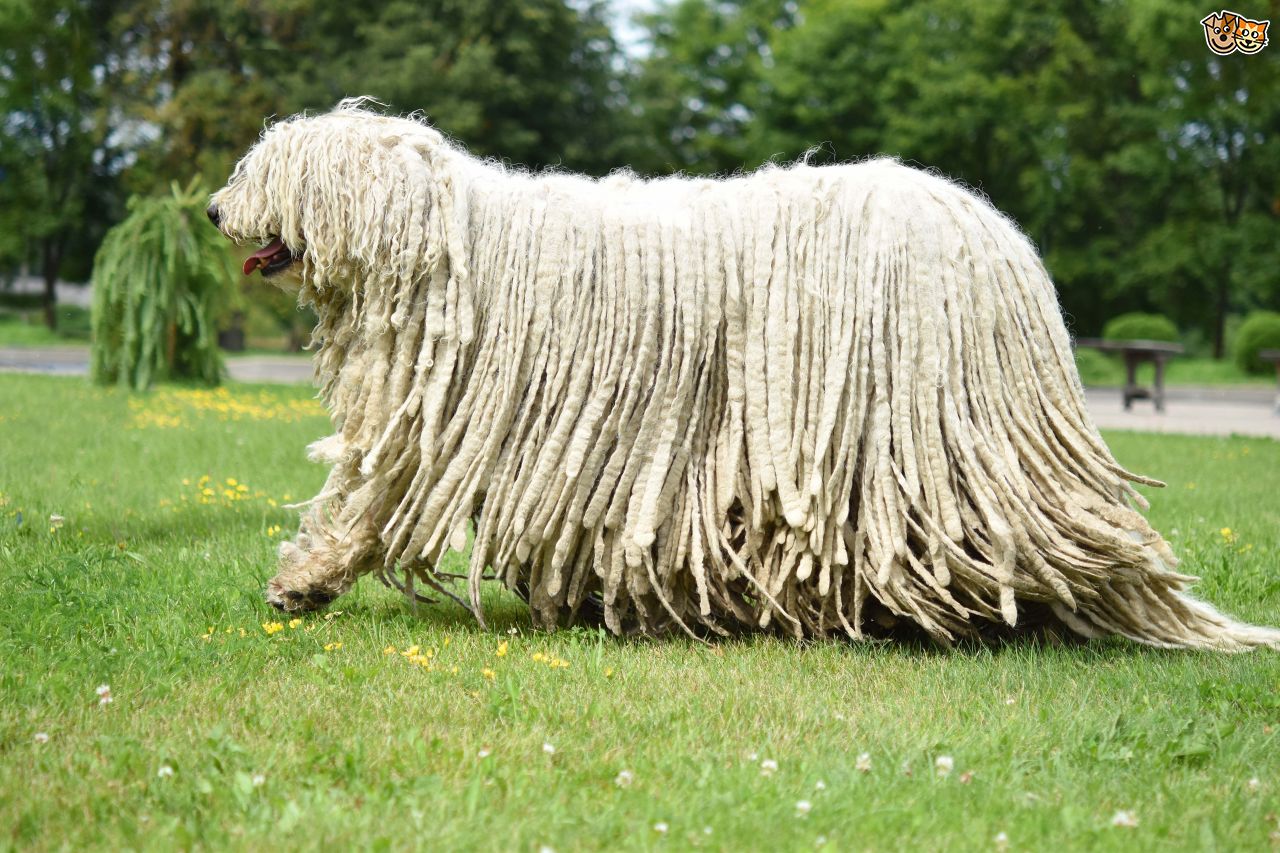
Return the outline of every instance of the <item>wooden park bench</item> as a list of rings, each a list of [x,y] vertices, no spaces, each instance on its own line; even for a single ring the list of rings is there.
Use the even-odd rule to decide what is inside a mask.
[[[1274,408],[1277,415],[1280,415],[1280,349],[1267,349],[1259,351],[1259,357],[1262,361],[1272,363],[1276,369],[1277,381],[1277,395]]]
[[[1075,345],[1089,347],[1103,352],[1120,353],[1124,361],[1126,370],[1126,381],[1122,390],[1124,410],[1130,410],[1134,399],[1151,399],[1157,412],[1164,412],[1164,375],[1165,365],[1169,359],[1184,352],[1182,344],[1145,340],[1126,340],[1078,339]],[[1148,362],[1154,363],[1154,380],[1151,388],[1137,385],[1136,372],[1139,365]]]

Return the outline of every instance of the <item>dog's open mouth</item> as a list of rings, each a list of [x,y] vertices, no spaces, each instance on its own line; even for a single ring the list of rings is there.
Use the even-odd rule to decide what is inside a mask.
[[[261,270],[264,277],[273,275],[287,268],[297,259],[297,255],[277,237],[262,248],[250,255],[245,261],[242,269],[245,276],[251,275],[254,271]]]

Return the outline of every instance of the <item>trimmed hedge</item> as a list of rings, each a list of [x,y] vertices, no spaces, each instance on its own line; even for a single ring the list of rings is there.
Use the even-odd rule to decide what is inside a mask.
[[[1236,334],[1234,353],[1235,360],[1240,369],[1248,373],[1266,373],[1273,369],[1271,365],[1260,360],[1259,355],[1260,350],[1273,349],[1280,350],[1280,313],[1272,311],[1257,311],[1249,314],[1239,328]]]
[[[1106,323],[1102,335],[1103,339],[1111,341],[1138,340],[1145,340],[1167,342],[1177,342],[1179,338],[1177,327],[1170,319],[1162,315],[1137,312],[1132,312],[1115,317]]]

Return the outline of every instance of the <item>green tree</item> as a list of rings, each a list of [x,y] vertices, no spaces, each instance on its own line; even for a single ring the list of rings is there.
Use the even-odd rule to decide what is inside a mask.
[[[39,270],[45,285],[45,318],[50,328],[57,326],[54,285],[70,261],[78,275],[87,272],[86,263],[114,210],[114,182],[122,166],[122,151],[113,135],[112,110],[108,100],[112,48],[107,23],[112,3],[90,0],[68,3],[49,0],[12,0],[0,6],[0,121],[4,142],[0,149],[0,260],[10,265],[29,263]]]
[[[1280,298],[1276,239],[1280,63],[1275,52],[1217,57],[1206,48],[1199,21],[1205,12],[1189,0],[1136,0],[1132,3],[988,0],[805,0],[783,19],[771,20],[777,6],[685,0],[648,18],[654,50],[634,81],[635,110],[646,117],[664,168],[719,172],[775,159],[856,159],[884,153],[937,169],[979,190],[1020,223],[1044,253],[1070,322],[1080,333],[1096,333],[1108,317],[1133,309],[1169,313],[1184,328],[1200,327],[1221,354],[1227,314]]]
[[[629,85],[628,118],[635,140],[630,150],[633,165],[641,171],[653,173],[686,172],[696,174],[730,173],[757,165],[775,153],[753,144],[760,138],[751,131],[761,120],[759,111],[768,105],[773,79],[769,72],[773,62],[772,41],[795,23],[796,3],[780,4],[766,0],[728,0],[712,3],[705,0],[681,0],[639,19],[648,31],[648,52],[634,64]]]
[[[599,1],[571,5],[563,0],[434,0],[425,4],[395,0],[366,4],[339,3],[334,0],[170,0],[133,0],[115,19],[121,42],[135,58],[131,108],[147,124],[165,129],[140,151],[130,186],[145,191],[194,170],[213,186],[222,183],[235,160],[259,134],[266,119],[303,110],[323,111],[344,97],[370,95],[394,112],[419,112],[474,151],[535,167],[558,165],[590,172],[603,172],[615,163],[620,137],[612,123],[621,94],[616,49]]]

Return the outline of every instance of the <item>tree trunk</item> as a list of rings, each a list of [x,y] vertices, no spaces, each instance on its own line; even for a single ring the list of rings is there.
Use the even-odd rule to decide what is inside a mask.
[[[55,331],[57,327],[56,298],[56,285],[60,265],[61,253],[54,239],[50,238],[43,241],[42,264],[42,271],[44,283],[44,303],[43,307],[46,325],[50,330]]]
[[[1214,310],[1215,311],[1213,331],[1213,356],[1214,360],[1223,359],[1225,352],[1225,326],[1229,300],[1230,265],[1219,272]]]
[[[167,373],[169,377],[175,377],[179,374],[176,363],[177,339],[178,328],[176,322],[170,322],[167,327],[166,334],[166,355]]]

